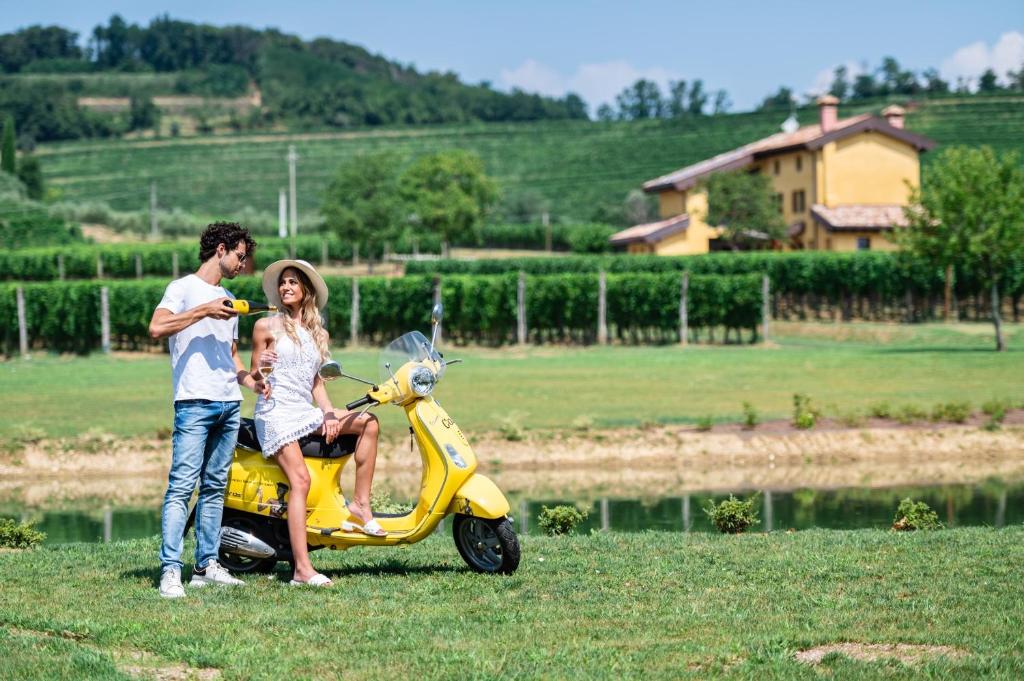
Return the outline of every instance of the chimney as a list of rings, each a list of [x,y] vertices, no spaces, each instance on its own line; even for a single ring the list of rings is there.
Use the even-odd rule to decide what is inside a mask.
[[[819,116],[821,132],[826,133],[835,128],[838,117],[837,109],[839,102],[838,98],[831,95],[825,95],[817,99],[817,103],[819,107]]]
[[[904,121],[905,109],[897,105],[890,105],[883,110],[882,114],[889,125],[895,128],[902,129],[904,128]]]

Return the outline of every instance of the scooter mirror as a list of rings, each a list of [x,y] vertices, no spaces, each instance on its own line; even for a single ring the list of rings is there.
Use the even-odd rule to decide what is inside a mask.
[[[337,361],[331,360],[326,360],[321,366],[318,372],[322,380],[329,381],[334,380],[341,377],[343,375],[341,366]]]
[[[442,303],[438,303],[433,306],[431,314],[431,320],[432,324],[438,324],[443,318],[444,309]]]

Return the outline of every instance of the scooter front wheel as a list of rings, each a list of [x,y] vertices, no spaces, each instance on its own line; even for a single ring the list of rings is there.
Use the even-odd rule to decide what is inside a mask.
[[[511,522],[508,518],[494,519],[483,519],[457,513],[454,518],[453,527],[453,537],[457,548],[461,556],[471,569],[477,572],[496,574],[511,574],[517,569],[520,559],[520,546]]]

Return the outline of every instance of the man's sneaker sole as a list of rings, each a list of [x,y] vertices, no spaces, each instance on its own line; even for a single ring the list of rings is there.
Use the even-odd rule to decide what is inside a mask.
[[[183,598],[187,595],[182,587],[181,593],[171,593],[162,591],[158,592],[161,597],[167,599]]]
[[[224,586],[240,586],[245,584],[241,580],[237,583],[226,583],[193,576],[189,583],[189,587],[199,588],[207,585]]]

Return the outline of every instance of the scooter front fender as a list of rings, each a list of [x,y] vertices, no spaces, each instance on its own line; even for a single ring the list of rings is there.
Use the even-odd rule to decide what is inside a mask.
[[[510,505],[500,489],[488,477],[478,474],[474,474],[460,487],[447,508],[447,514],[462,514],[487,519],[496,519],[506,516],[510,510]]]

